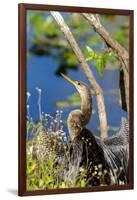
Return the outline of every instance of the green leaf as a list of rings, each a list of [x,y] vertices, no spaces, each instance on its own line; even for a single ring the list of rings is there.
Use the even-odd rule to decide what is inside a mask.
[[[86,58],[89,60],[90,59],[91,60],[96,58],[97,56],[98,55],[94,52],[93,48],[92,50],[89,46],[86,46],[87,50],[89,54],[90,55]]]
[[[66,188],[66,186],[64,182],[63,182],[61,186],[61,188]]]
[[[35,168],[36,168],[37,164],[34,162],[28,162],[27,168],[27,172],[28,174],[32,173]]]
[[[81,187],[85,187],[86,185],[86,183],[84,179],[82,180],[81,181]]]
[[[89,57],[86,58],[86,61],[89,61],[93,59],[90,55]]]
[[[41,179],[39,181],[39,187],[42,187],[44,183],[44,181],[45,180]]]
[[[99,76],[102,76],[103,74],[103,66],[102,59],[103,58],[99,57],[96,62],[98,72]]]
[[[104,55],[102,55],[102,67],[105,68],[106,68],[106,62],[107,64],[106,56]]]

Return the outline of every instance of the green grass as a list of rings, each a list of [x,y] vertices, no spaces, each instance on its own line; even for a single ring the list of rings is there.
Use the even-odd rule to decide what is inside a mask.
[[[71,143],[66,141],[67,139],[66,133],[61,130],[59,125],[59,130],[53,130],[53,128],[46,128],[42,123],[34,124],[32,121],[27,123],[27,130],[29,135],[34,128],[35,134],[31,140],[30,138],[27,142],[26,155],[27,153],[27,190],[53,189],[60,188],[84,187],[87,185],[86,174],[86,169],[82,169],[77,166],[73,166],[74,163],[71,163],[71,157],[70,153]],[[56,129],[55,124],[51,125]]]
[[[87,184],[86,173],[86,169],[80,168],[79,163],[71,159],[70,149],[72,144],[68,139],[68,137],[64,131],[63,132],[64,124],[61,118],[63,111],[57,111],[54,117],[48,114],[42,113],[40,117],[40,122],[34,124],[33,120],[28,117],[27,124],[27,143],[26,147],[27,167],[27,190],[32,190],[51,189],[62,188],[85,187]]]

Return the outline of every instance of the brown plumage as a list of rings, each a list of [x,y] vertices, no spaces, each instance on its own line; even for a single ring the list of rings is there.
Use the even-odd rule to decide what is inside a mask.
[[[125,182],[123,183],[128,183],[128,172],[127,174],[128,165],[128,123],[126,119],[123,122],[118,132],[114,137],[108,138],[103,141],[86,128],[86,126],[89,122],[91,118],[92,112],[92,95],[90,90],[86,84],[81,81],[74,81],[66,75],[62,74],[65,79],[74,85],[78,92],[80,96],[81,100],[81,109],[74,110],[70,112],[69,117],[68,115],[67,123],[73,146],[72,150],[73,158],[76,159],[77,152],[82,152],[81,163],[82,166],[87,166],[87,161],[89,170],[87,175],[90,185],[98,185],[102,184],[99,179],[95,176],[93,176],[94,167],[101,164],[103,171],[107,171],[107,173],[103,175],[104,184],[118,184],[120,180]],[[118,176],[117,174],[118,171]]]
[[[74,159],[78,159],[77,157],[79,151],[82,151],[81,158],[80,166],[84,166],[85,168],[88,164],[89,169],[87,173],[88,184],[93,186],[94,185],[99,185],[101,184],[99,179],[95,176],[97,175],[93,176],[94,171],[94,167],[100,165],[101,163],[102,169],[102,170],[106,170],[108,172],[104,175],[104,180],[105,184],[110,184],[110,178],[108,173],[109,171],[109,167],[104,157],[104,154],[102,149],[97,143],[95,137],[92,133],[92,132],[87,129],[86,126],[89,122],[91,118],[92,112],[92,95],[90,90],[86,84],[81,81],[74,81],[66,75],[62,74],[63,77],[75,86],[80,96],[81,100],[81,109],[74,110],[70,112],[67,121],[68,129],[71,137],[72,143],[72,147],[71,151],[73,160]]]

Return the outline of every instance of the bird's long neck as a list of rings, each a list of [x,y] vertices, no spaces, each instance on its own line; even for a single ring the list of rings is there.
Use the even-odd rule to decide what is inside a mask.
[[[81,110],[84,117],[85,123],[86,125],[88,123],[91,117],[92,111],[92,100],[91,96],[90,91],[89,92],[82,94],[80,94],[81,102]]]

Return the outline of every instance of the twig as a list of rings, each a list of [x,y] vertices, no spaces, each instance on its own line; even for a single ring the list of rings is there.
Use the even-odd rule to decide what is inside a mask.
[[[120,61],[121,61],[124,74],[124,81],[125,85],[126,99],[127,108],[129,111],[129,55],[126,49],[122,46],[115,40],[111,37],[110,33],[104,28],[100,22],[98,15],[97,16],[93,14],[83,13],[82,14],[88,21],[93,27],[98,34],[103,38],[107,45],[113,49],[117,54]]]
[[[69,42],[73,50],[76,55],[83,70],[89,81],[93,87],[94,90],[96,94],[98,110],[99,115],[100,125],[101,137],[103,138],[107,137],[107,120],[105,107],[104,100],[103,92],[101,88],[98,83],[97,83],[95,78],[92,72],[92,71],[89,66],[85,59],[85,58],[73,35],[68,26],[65,22],[63,18],[59,12],[57,12],[51,11],[51,15],[53,16],[61,30],[64,34]]]

